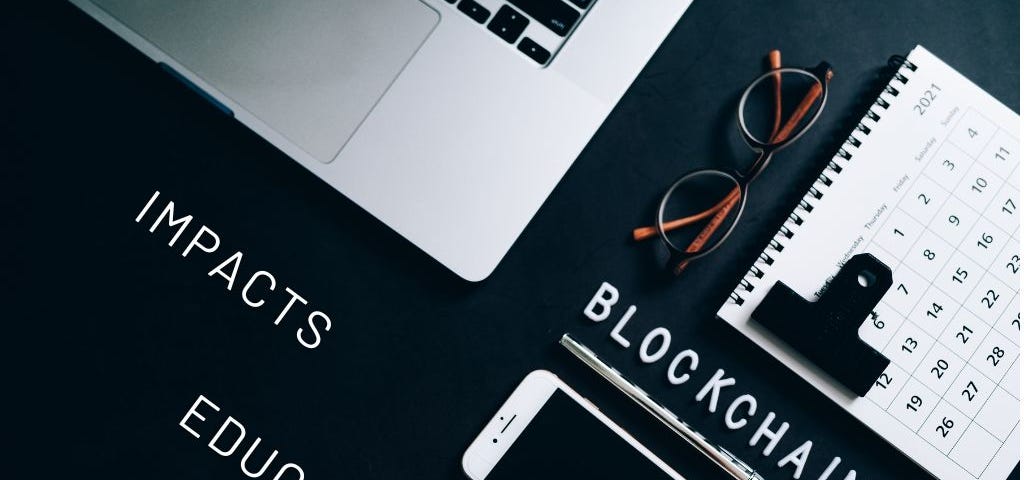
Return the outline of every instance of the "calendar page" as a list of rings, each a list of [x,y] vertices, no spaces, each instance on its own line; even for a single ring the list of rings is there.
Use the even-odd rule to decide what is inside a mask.
[[[735,294],[721,308],[718,315],[767,350],[936,477],[943,479],[1005,479],[1019,461],[1019,385],[1020,371],[1019,116],[919,45],[827,169],[787,222],[793,237],[778,236],[755,264]],[[860,330],[860,337],[892,361],[865,397],[859,398],[751,320],[750,315],[776,281],[782,281],[811,302],[852,255],[868,251],[892,269],[895,282]]]

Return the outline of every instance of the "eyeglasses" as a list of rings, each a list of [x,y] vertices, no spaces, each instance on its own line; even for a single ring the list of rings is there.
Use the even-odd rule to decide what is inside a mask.
[[[701,169],[686,173],[673,182],[662,197],[658,207],[655,225],[635,229],[632,234],[637,242],[658,236],[669,252],[667,267],[677,276],[692,261],[710,254],[725,242],[736,226],[745,206],[749,186],[767,166],[775,153],[790,145],[806,133],[819,117],[826,103],[828,84],[832,76],[831,66],[824,61],[814,68],[781,67],[781,54],[775,50],[768,54],[770,70],[753,80],[743,92],[738,105],[737,124],[744,141],[757,155],[752,165],[742,172],[719,169]],[[784,111],[790,112],[786,121],[782,121]]]

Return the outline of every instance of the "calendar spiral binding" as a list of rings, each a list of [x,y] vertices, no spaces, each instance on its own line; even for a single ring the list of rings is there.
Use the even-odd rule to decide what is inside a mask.
[[[917,70],[917,66],[902,56],[895,55],[890,58],[888,63],[893,73],[889,80],[822,172],[817,177],[799,202],[730,294],[729,301],[738,306],[744,303],[747,295],[755,290],[768,269],[775,261],[775,255],[781,253],[819,201],[843,170],[842,164],[852,161],[855,152],[863,143],[862,137],[870,136],[872,125],[878,123],[885,111],[890,107],[892,99],[899,95],[901,86],[909,81],[908,74]],[[876,107],[880,109],[882,113],[875,111]]]

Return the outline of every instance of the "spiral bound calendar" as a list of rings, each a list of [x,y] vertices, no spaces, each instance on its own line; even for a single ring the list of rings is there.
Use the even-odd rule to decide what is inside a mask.
[[[717,314],[770,353],[939,479],[1005,479],[1019,461],[1020,345],[1019,116],[919,45],[914,49],[810,190]],[[862,252],[870,253],[892,269],[894,283],[858,331],[861,338],[891,361],[864,397],[856,396],[749,317],[777,280],[783,282],[807,300],[814,301],[847,259]]]

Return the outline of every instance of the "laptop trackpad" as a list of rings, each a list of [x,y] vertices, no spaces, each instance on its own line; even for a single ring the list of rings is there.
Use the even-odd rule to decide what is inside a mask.
[[[175,0],[94,0],[95,3],[315,158],[326,163],[332,161],[439,21],[439,13],[417,0]]]

